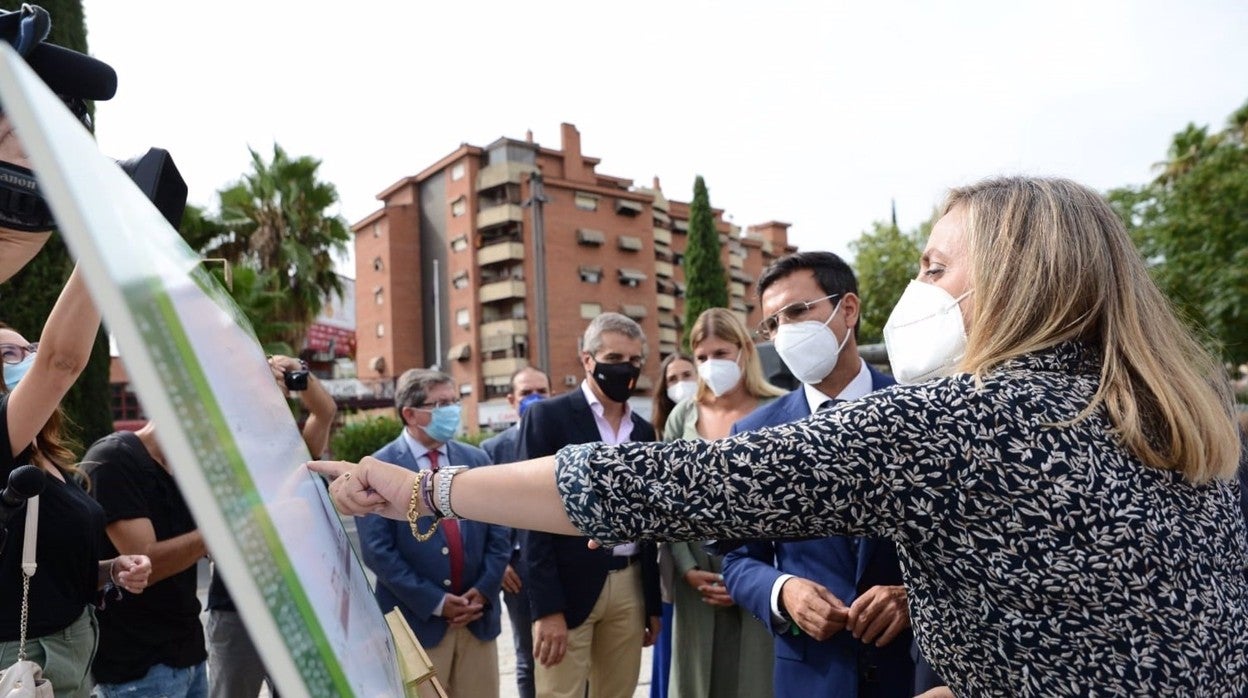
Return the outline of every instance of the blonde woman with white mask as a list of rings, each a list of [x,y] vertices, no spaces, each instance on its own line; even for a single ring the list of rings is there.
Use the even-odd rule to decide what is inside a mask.
[[[903,373],[928,380],[894,386],[790,424],[715,441],[571,446],[550,458],[453,474],[441,472],[429,486],[455,481],[432,510],[512,526],[584,533],[607,545],[634,539],[684,540],[720,536],[766,537],[868,534],[892,538],[902,562],[910,614],[921,649],[956,696],[1248,696],[1248,540],[1235,481],[1241,452],[1225,370],[1176,316],[1115,212],[1097,192],[1068,180],[1019,177],[993,179],[951,191],[921,259],[918,279],[946,294],[900,303],[889,341],[922,341],[937,325],[932,350],[909,354],[896,344]],[[413,473],[367,458],[359,464],[316,462],[310,468],[336,477],[329,490],[340,510],[404,518],[409,507],[424,513]],[[963,321],[961,331],[935,318],[956,308]]]
[[[733,602],[723,581],[721,556],[709,554],[700,542],[677,542],[663,545],[673,560],[676,580],[673,586],[674,619],[674,648],[669,689],[670,698],[721,698],[765,696],[772,694],[773,643],[766,628]],[[696,439],[716,439],[728,436],[734,423],[784,392],[765,382],[759,357],[747,329],[737,315],[724,308],[712,308],[701,314],[691,329],[690,340],[698,376],[695,396],[678,404],[667,419],[663,440]]]

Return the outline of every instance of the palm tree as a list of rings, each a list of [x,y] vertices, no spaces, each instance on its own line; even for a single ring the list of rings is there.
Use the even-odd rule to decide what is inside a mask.
[[[203,246],[198,249],[205,257],[221,257],[262,273],[260,279],[272,284],[272,290],[280,292],[280,301],[270,308],[265,322],[277,330],[275,340],[298,349],[306,330],[331,294],[342,296],[342,282],[334,270],[333,254],[345,252],[350,235],[343,218],[325,212],[339,201],[334,185],[316,179],[320,161],[308,156],[292,158],[276,143],[270,163],[251,148],[252,170],[233,185],[218,192],[220,204],[219,230],[210,225],[194,230]],[[256,327],[258,334],[267,334],[260,326]]]

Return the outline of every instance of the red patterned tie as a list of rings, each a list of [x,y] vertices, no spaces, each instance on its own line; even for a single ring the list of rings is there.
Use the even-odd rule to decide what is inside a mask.
[[[450,568],[451,592],[457,594],[462,593],[463,552],[462,541],[459,528],[458,521],[453,519],[443,519],[439,524],[444,534],[448,551]],[[431,450],[427,452],[432,471],[437,472],[440,466],[439,461],[439,451]]]

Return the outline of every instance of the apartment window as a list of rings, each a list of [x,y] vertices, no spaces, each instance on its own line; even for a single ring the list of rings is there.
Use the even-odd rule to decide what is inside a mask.
[[[466,198],[462,196],[451,202],[451,213],[453,217],[459,217],[464,215],[467,210]]]
[[[582,192],[576,192],[574,196],[574,205],[579,209],[589,211],[596,211],[598,207],[599,196],[593,194]]]
[[[467,236],[460,236],[455,238],[451,242],[451,249],[455,252],[462,252],[468,248]]]
[[[374,238],[379,238],[381,234],[381,231],[379,223],[374,223],[372,226],[372,234]]]
[[[464,177],[466,169],[464,163],[460,162],[452,166],[450,173],[450,177],[452,181],[458,181]]]
[[[644,210],[644,205],[636,201],[621,199],[616,200],[615,210],[617,214],[633,217],[641,214]]]
[[[452,280],[452,284],[455,289],[465,289],[469,284],[469,276],[468,272],[464,271],[456,275]]]
[[[581,266],[579,271],[581,280],[587,283],[600,283],[602,274],[602,266]]]
[[[377,286],[374,290],[374,296],[375,304],[380,305],[384,304],[384,290],[382,286]]]
[[[602,305],[599,303],[581,303],[580,306],[581,317],[584,319],[592,319],[602,314]]]
[[[465,308],[456,310],[456,323],[461,327],[467,329],[470,325],[470,319],[469,310]]]
[[[380,272],[384,269],[384,265],[382,260],[380,256],[375,257],[372,264],[374,271]]]
[[[625,235],[620,235],[618,239],[618,246],[620,250],[634,252],[639,251],[643,248],[643,243],[640,237]]]
[[[381,338],[385,336],[385,330],[384,323],[377,323],[375,330],[376,337]]]
[[[603,232],[597,230],[585,229],[577,229],[577,240],[578,244],[586,246],[601,246],[605,241],[605,236]]]
[[[619,275],[619,284],[635,288],[647,279],[647,275],[643,271],[632,269],[620,269],[618,273]]]

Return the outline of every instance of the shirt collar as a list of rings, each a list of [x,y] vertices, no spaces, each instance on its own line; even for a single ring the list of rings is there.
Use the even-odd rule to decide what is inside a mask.
[[[865,361],[860,358],[860,372],[833,398],[847,401],[859,399],[872,392],[873,382],[872,377]],[[810,413],[814,414],[823,403],[827,401],[829,397],[810,384],[802,384]]]
[[[412,435],[409,429],[405,426],[402,432],[404,440],[412,454],[418,465],[422,457],[425,457],[430,450],[415,438]],[[445,464],[445,458],[448,457],[446,444],[443,444],[436,449],[439,452]]]
[[[605,407],[589,385],[589,379],[584,379],[581,384],[581,389],[593,413],[600,418],[604,418],[605,412]],[[631,405],[628,401],[624,401],[624,406],[623,419],[626,420],[630,419],[632,414]]]

